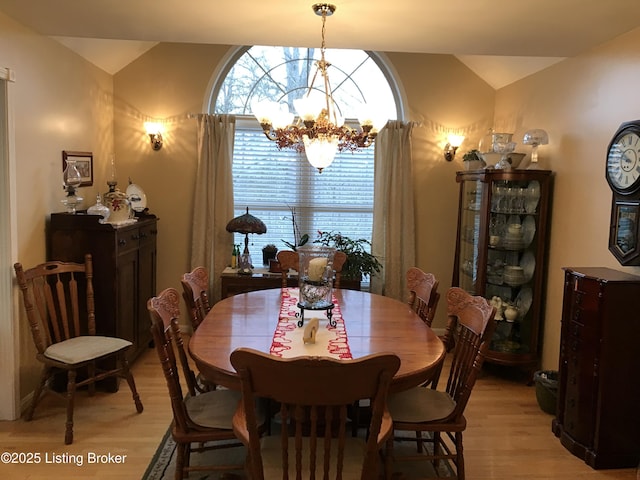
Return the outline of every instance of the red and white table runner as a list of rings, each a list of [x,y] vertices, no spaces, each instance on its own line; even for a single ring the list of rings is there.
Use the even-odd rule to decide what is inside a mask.
[[[340,359],[353,359],[349,347],[347,334],[339,303],[334,296],[332,300],[334,304],[332,319],[337,323],[335,327],[330,326],[324,310],[305,310],[305,325],[298,327],[297,323],[299,318],[295,316],[301,312],[297,305],[299,298],[299,288],[283,288],[281,296],[281,307],[278,322],[274,333],[273,340],[270,350],[270,354],[283,358],[289,358],[299,356],[325,356]],[[303,338],[305,326],[310,319],[315,317],[319,318],[319,326],[314,344],[309,343],[305,344]]]

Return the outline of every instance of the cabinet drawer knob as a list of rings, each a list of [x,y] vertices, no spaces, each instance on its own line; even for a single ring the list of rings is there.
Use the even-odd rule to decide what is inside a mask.
[[[118,245],[121,246],[122,246],[126,245],[127,241],[123,239],[119,239],[118,241]]]
[[[136,234],[135,234],[130,237],[134,240],[138,240],[140,239],[140,235]]]

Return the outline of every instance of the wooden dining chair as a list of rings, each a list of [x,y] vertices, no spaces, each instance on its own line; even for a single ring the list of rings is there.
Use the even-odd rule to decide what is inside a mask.
[[[206,269],[200,265],[190,272],[183,274],[181,281],[183,292],[183,296],[187,309],[193,331],[196,330],[210,309],[208,290],[209,292],[209,275]]]
[[[241,399],[240,392],[229,390],[217,390],[201,393],[197,392],[194,373],[189,366],[179,328],[179,295],[176,289],[168,288],[148,300],[147,305],[151,321],[151,329],[156,350],[167,383],[173,416],[171,427],[171,434],[177,445],[175,479],[180,480],[192,471],[221,470],[233,470],[242,469],[241,465],[218,464],[190,466],[190,453],[241,446],[232,430],[232,417]],[[183,371],[189,395],[184,395],[181,386],[179,368]],[[256,410],[257,424],[264,423],[264,413],[260,410]]]
[[[233,419],[233,427],[238,437],[248,448],[248,469],[253,480],[296,478],[377,479],[380,465],[379,453],[385,442],[392,434],[391,420],[386,409],[386,398],[390,383],[400,364],[400,359],[394,354],[375,354],[355,360],[338,360],[326,357],[302,357],[282,359],[244,347],[232,352],[230,360],[240,378],[243,401]],[[266,437],[260,443],[254,407],[259,396],[281,404],[279,415],[281,424],[280,435]],[[347,411],[355,401],[362,398],[370,398],[372,406],[370,434],[366,440],[347,435]]]
[[[440,460],[446,460],[454,466],[457,479],[464,480],[465,476],[463,448],[463,432],[466,428],[466,420],[464,412],[482,365],[495,328],[495,309],[484,297],[472,296],[460,288],[452,287],[447,291],[448,323],[445,344],[451,336],[455,336],[455,346],[452,352],[450,368],[446,389],[442,391],[429,388],[419,387],[389,395],[389,409],[393,419],[395,432],[416,431],[416,438],[403,436],[396,432],[395,440],[409,440],[417,442],[417,454],[395,458],[393,451],[393,437],[387,443],[385,467],[389,473],[393,461],[402,460],[431,460],[437,472]],[[431,444],[431,449],[423,453],[423,443]],[[429,432],[431,436],[424,437],[423,432]]]
[[[43,364],[43,370],[25,417],[27,421],[32,420],[36,407],[46,392],[62,396],[51,388],[54,376],[62,371],[67,373],[66,395],[67,413],[64,444],[73,443],[74,409],[75,394],[78,387],[88,386],[89,394],[94,395],[96,382],[109,377],[121,377],[126,379],[133,396],[137,412],[141,413],[143,409],[126,357],[132,342],[119,338],[96,335],[96,315],[94,301],[92,256],[87,253],[84,263],[49,261],[26,270],[17,262],[14,267],[36,350],[36,359]],[[78,380],[79,369],[85,374],[86,378]]]
[[[277,258],[281,268],[282,282],[282,288],[286,288],[289,270],[292,269],[297,271],[299,268],[299,255],[297,251],[284,250],[277,252]],[[342,269],[345,263],[347,258],[345,253],[341,251],[335,251],[332,267],[335,273],[334,282],[334,288],[340,288],[341,276]]]
[[[406,277],[407,288],[409,292],[407,303],[422,319],[429,327],[431,327],[436,311],[440,296],[437,290],[439,283],[435,276],[431,273],[427,273],[416,267],[412,267],[407,270]]]
[[[289,271],[292,270],[298,271],[299,267],[299,256],[297,252],[292,250],[282,250],[277,252],[277,256],[276,257],[280,265],[281,273],[282,284],[282,288],[286,288],[288,285],[288,279]]]
[[[440,296],[438,290],[439,282],[433,274],[425,272],[419,268],[415,267],[411,267],[407,270],[406,277],[407,288],[409,293],[407,302],[410,307],[424,322],[428,327],[432,326]],[[438,383],[442,367],[442,362],[435,370],[430,379],[421,386],[428,386],[435,389]]]
[[[345,253],[341,251],[336,251],[334,255],[333,264],[333,268],[335,273],[334,282],[334,288],[341,288],[341,282],[342,270],[345,263],[346,263],[347,257]]]
[[[189,317],[191,323],[192,331],[196,331],[210,309],[208,292],[209,284],[209,276],[207,271],[204,267],[200,266],[195,268],[190,272],[183,274],[181,281],[183,292],[183,297]],[[195,377],[195,389],[201,392],[215,390],[217,387],[215,383],[211,382],[198,373]]]

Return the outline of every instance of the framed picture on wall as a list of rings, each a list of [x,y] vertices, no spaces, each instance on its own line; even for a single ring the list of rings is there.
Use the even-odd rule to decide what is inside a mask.
[[[80,173],[81,174],[82,182],[79,186],[93,186],[93,156],[92,152],[67,151],[63,151],[62,154],[63,159],[62,164],[63,172],[67,165],[67,159],[76,161],[76,166]]]

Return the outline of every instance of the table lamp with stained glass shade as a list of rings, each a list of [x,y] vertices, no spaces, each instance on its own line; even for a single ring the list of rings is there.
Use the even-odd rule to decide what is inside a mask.
[[[82,202],[83,198],[76,195],[76,189],[81,185],[82,181],[81,174],[76,165],[76,160],[65,158],[66,166],[63,172],[63,185],[66,192],[66,197],[61,202],[67,207],[67,213],[76,214],[76,207]]]
[[[251,258],[248,247],[248,234],[252,233],[257,234],[263,234],[267,232],[267,227],[261,220],[249,213],[249,209],[247,206],[245,214],[236,217],[229,221],[226,227],[226,231],[233,233],[240,233],[245,235],[244,250],[239,259],[239,273],[244,273],[248,274],[252,273],[252,265]]]
[[[547,145],[549,141],[548,135],[546,131],[542,129],[533,129],[525,132],[523,139],[523,144],[532,146],[531,157],[531,162],[528,168],[531,169],[538,169],[538,145]]]

